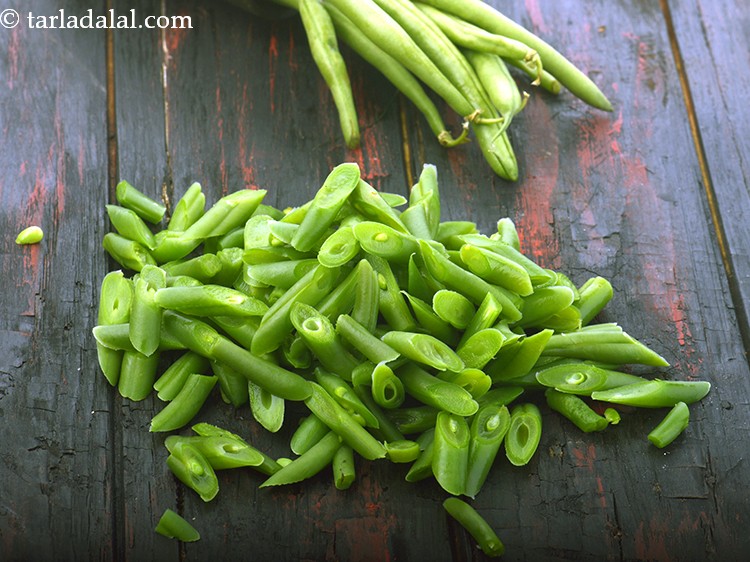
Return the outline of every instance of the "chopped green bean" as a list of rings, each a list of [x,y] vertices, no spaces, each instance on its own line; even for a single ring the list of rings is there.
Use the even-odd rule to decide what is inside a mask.
[[[528,464],[536,451],[541,438],[542,428],[542,420],[541,413],[536,405],[530,403],[518,404],[512,408],[510,425],[504,441],[506,456],[513,466],[522,466]]]
[[[200,534],[190,523],[177,513],[170,509],[166,509],[160,518],[155,528],[156,532],[168,538],[174,538],[183,542],[193,542],[200,539]]]
[[[686,402],[677,402],[659,424],[648,434],[648,440],[658,448],[663,448],[671,443],[686,429],[689,422],[689,410]]]
[[[490,557],[499,557],[503,555],[505,551],[505,547],[495,532],[481,515],[469,504],[457,498],[452,497],[444,500],[443,505],[444,509],[466,529],[471,535],[485,554]]]

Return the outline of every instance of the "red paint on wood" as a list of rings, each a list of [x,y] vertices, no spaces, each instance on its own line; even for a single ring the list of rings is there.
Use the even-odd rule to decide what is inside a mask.
[[[268,51],[269,59],[269,76],[268,74],[269,91],[270,109],[271,113],[275,113],[275,97],[276,75],[276,68],[278,60],[278,47],[276,34],[270,36]]]
[[[522,180],[525,187],[517,191],[516,206],[517,212],[513,219],[517,227],[522,251],[534,260],[546,267],[559,268],[560,246],[554,231],[554,220],[552,201],[559,175],[559,160],[558,145],[550,135],[546,125],[551,121],[551,117],[548,104],[539,96],[532,96],[525,109],[529,132],[528,145],[541,148],[525,151],[526,164],[524,170],[526,177]]]
[[[607,509],[607,501],[606,494],[601,477],[597,476],[596,478],[597,494],[599,501],[600,506],[603,510]]]
[[[238,132],[238,145],[239,159],[242,172],[243,183],[245,188],[258,189],[258,186],[255,181],[255,173],[253,164],[254,160],[254,150],[248,147],[248,130],[249,116],[252,110],[252,103],[248,94],[248,85],[245,83],[242,90],[241,104],[239,110],[239,119],[237,124]]]
[[[639,560],[658,560],[661,562],[668,562],[673,559],[670,555],[666,539],[673,534],[673,531],[668,523],[660,520],[655,516],[648,522],[641,522],[635,534],[635,543],[636,555]]]
[[[179,48],[183,40],[186,36],[189,30],[186,28],[178,28],[168,28],[164,30],[164,39],[168,53],[169,54],[175,53]]]
[[[525,0],[525,6],[526,10],[531,20],[531,27],[538,33],[547,33],[548,29],[545,23],[542,15],[542,11],[537,1],[538,0]]]
[[[589,444],[585,451],[578,448],[573,448],[571,451],[575,460],[575,466],[579,468],[585,468],[593,472],[594,468],[594,463],[596,459],[596,450],[594,444]]]

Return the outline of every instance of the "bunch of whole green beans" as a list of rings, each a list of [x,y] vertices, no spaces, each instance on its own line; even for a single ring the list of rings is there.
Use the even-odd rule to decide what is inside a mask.
[[[471,126],[481,151],[495,173],[508,180],[518,179],[518,166],[508,133],[510,123],[526,104],[528,93],[520,91],[507,66],[517,67],[531,79],[531,83],[556,95],[563,86],[589,105],[610,112],[612,105],[592,80],[550,45],[481,0],[264,0],[233,0],[229,1],[265,17],[277,5],[299,12],[314,60],[331,93],[338,111],[342,133],[348,148],[357,148],[360,142],[359,124],[347,68],[339,48],[340,40],[375,67],[423,113],[431,130],[443,146],[452,147],[468,141],[468,131]],[[423,86],[431,90],[464,120],[462,132],[454,138],[446,126],[443,117]]]
[[[668,362],[613,323],[591,323],[613,295],[610,283],[596,276],[577,287],[566,275],[540,266],[520,251],[518,234],[511,219],[499,219],[496,232],[483,236],[470,221],[442,221],[436,168],[426,164],[407,198],[375,190],[361,178],[358,165],[346,162],[333,169],[313,199],[296,208],[281,210],[263,204],[264,190],[242,190],[223,197],[207,210],[200,184],[189,187],[163,229],[155,233],[147,223],[161,223],[166,209],[124,181],[117,188],[118,204],[107,208],[114,230],[102,242],[112,258],[133,275],[114,270],[103,279],[95,337],[101,371],[124,398],[141,401],[154,391],[165,404],[150,422],[152,432],[175,432],[190,425],[216,387],[232,408],[249,408],[256,421],[272,433],[287,423],[297,424],[290,445],[290,458],[274,459],[234,433],[203,422],[192,425],[193,434],[175,433],[166,438],[167,464],[177,478],[209,502],[220,490],[215,470],[251,467],[268,477],[260,487],[297,483],[331,466],[336,488],[351,487],[359,458],[411,464],[405,478],[412,482],[432,477],[449,495],[475,498],[501,452],[514,467],[529,463],[541,440],[543,406],[560,413],[584,432],[599,431],[620,421],[619,405],[671,410],[648,437],[658,448],[668,445],[687,427],[690,405],[709,392],[709,382],[648,379],[620,370],[627,363],[663,368]],[[503,548],[466,503],[450,501],[445,508],[485,543],[488,553],[498,554]],[[304,402],[305,419],[286,420],[286,401]]]

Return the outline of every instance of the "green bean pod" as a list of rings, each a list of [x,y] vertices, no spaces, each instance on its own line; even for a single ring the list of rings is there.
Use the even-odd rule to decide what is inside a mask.
[[[173,287],[161,288],[155,293],[154,298],[155,303],[165,309],[173,310],[185,314],[199,316],[222,316],[226,317],[239,316],[263,316],[268,310],[268,306],[261,301],[234,289],[218,285],[208,284],[194,287]]]
[[[315,368],[315,379],[320,386],[335,400],[359,423],[367,427],[378,428],[379,424],[378,420],[369,410],[349,385],[340,377],[331,373],[326,372],[319,368]]]
[[[455,250],[460,249],[462,243],[458,237],[468,234],[477,234],[478,232],[476,223],[469,221],[443,221],[438,226],[434,239],[441,244],[450,250]]]
[[[361,178],[355,189],[352,193],[349,201],[354,208],[364,216],[374,221],[379,222],[405,234],[409,234],[408,230],[401,220],[398,213],[384,200],[378,191],[364,181]]]
[[[538,288],[531,294],[524,299],[523,312],[523,316],[518,323],[519,326],[526,327],[539,326],[543,325],[545,320],[558,313],[573,304],[574,298],[574,293],[570,288],[562,286],[551,286],[547,287]]]
[[[182,441],[172,441],[171,445],[170,454],[167,459],[167,465],[176,477],[199,495],[204,502],[212,500],[219,491],[218,479],[211,465],[199,450],[190,443]]]
[[[405,435],[410,435],[424,432],[434,427],[440,409],[429,405],[404,408],[400,408],[393,410],[389,410],[386,415],[395,424],[399,431]]]
[[[217,376],[208,376],[200,374],[189,374],[186,379],[185,383],[173,400],[152,418],[149,431],[158,432],[173,431],[186,425],[200,410],[218,380]]]
[[[466,489],[466,481],[468,470],[470,439],[470,428],[463,417],[443,411],[437,414],[433,447],[432,470],[435,478],[443,489],[452,494],[457,495],[465,494]]]
[[[177,513],[170,509],[166,509],[160,518],[155,528],[155,532],[169,538],[174,538],[182,542],[194,542],[200,539],[200,534],[190,523]]]
[[[331,463],[337,450],[341,447],[341,440],[335,431],[329,431],[322,439],[297,458],[276,472],[260,485],[261,488],[272,486],[284,485],[299,482],[314,476]]]
[[[409,482],[416,482],[424,479],[433,476],[432,466],[432,462],[434,450],[434,439],[435,429],[432,427],[419,435],[416,441],[419,445],[420,451],[419,455],[410,468],[404,479]]]
[[[564,393],[551,388],[545,391],[546,402],[551,409],[561,414],[573,423],[582,431],[586,433],[605,430],[609,423],[605,417],[599,415],[591,408],[577,395]]]
[[[670,444],[687,428],[689,421],[689,410],[686,402],[677,402],[659,424],[648,434],[648,440],[658,448],[663,448]]]
[[[269,308],[268,312],[264,315],[260,325],[253,339],[251,350],[255,355],[262,355],[277,349],[292,330],[293,326],[290,318],[292,306],[297,302],[314,306],[324,297],[330,293],[338,276],[338,269],[332,269],[318,266],[303,277]]]
[[[496,403],[489,403],[480,408],[472,420],[470,428],[469,457],[465,488],[465,494],[473,498],[478,494],[487,477],[505,436],[510,426],[510,414],[508,409],[505,405]]]
[[[333,478],[336,489],[341,490],[347,490],[352,484],[356,477],[353,449],[346,444],[342,444],[335,453],[332,460]]]
[[[330,90],[339,114],[340,124],[347,147],[353,150],[359,146],[360,136],[356,110],[348,74],[344,60],[337,46],[337,39],[333,22],[326,8],[317,0],[299,0],[299,11],[306,33],[313,59]]]
[[[134,348],[145,355],[150,355],[158,349],[161,338],[161,326],[162,308],[156,300],[156,293],[167,286],[167,273],[162,269],[154,265],[145,264],[133,283],[133,302],[130,312],[129,336]]]
[[[646,380],[637,376],[622,372],[604,369],[590,363],[586,363],[570,360],[542,367],[535,371],[535,377],[543,385],[570,394],[590,396],[592,392],[610,389]]]
[[[395,263],[407,263],[411,255],[418,251],[418,245],[414,237],[404,234],[384,224],[371,221],[362,221],[353,228],[354,234],[360,245],[369,254],[383,258]]]
[[[291,246],[300,251],[308,251],[312,249],[316,240],[322,236],[334,222],[339,212],[360,181],[360,169],[356,163],[345,163],[337,166],[332,170],[315,196],[305,216],[291,241]]]
[[[477,412],[478,406],[470,393],[459,385],[441,380],[425,371],[416,365],[409,363],[398,369],[397,374],[401,380],[407,393],[426,405],[453,413],[460,416],[470,416]]]
[[[129,319],[133,297],[133,289],[132,280],[125,278],[121,269],[107,274],[102,281],[99,298],[98,317],[98,325],[109,325],[127,323]],[[122,351],[106,347],[97,340],[97,357],[99,365],[109,384],[113,386],[117,384],[119,378],[122,361]]]
[[[311,306],[301,303],[295,303],[292,308],[291,315],[291,321],[298,334],[305,342],[313,354],[320,362],[324,368],[340,376],[346,380],[351,380],[353,371],[358,362],[348,351],[342,342],[331,322]]]
[[[312,413],[318,417],[358,453],[369,461],[385,457],[385,450],[381,444],[346,412],[327,392],[324,388],[317,384],[311,382],[312,395],[304,401]]]
[[[390,367],[384,363],[378,363],[373,370],[372,374],[371,389],[372,397],[378,405],[384,408],[391,409],[399,407],[405,401],[405,390],[403,384]]]
[[[498,319],[500,315],[502,308],[495,297],[489,292],[467,325],[457,345],[457,349],[460,349],[467,340],[479,331],[493,327]],[[503,341],[505,337],[503,333]]]
[[[160,222],[166,211],[166,207],[147,196],[139,190],[123,179],[116,185],[116,199],[122,206],[135,212],[143,219],[155,224]]]
[[[303,419],[293,433],[290,442],[290,447],[293,452],[298,455],[302,455],[331,431],[319,418],[311,414]]]
[[[357,267],[359,271],[351,314],[351,318],[355,321],[370,333],[374,332],[377,325],[379,313],[379,308],[380,288],[377,274],[367,260],[361,260]]]
[[[701,400],[707,395],[712,385],[707,381],[668,381],[657,379],[655,380],[646,380],[606,390],[592,392],[591,398],[599,401],[648,408],[673,407],[679,402],[690,404]]]
[[[380,289],[379,298],[379,311],[392,328],[399,331],[410,331],[415,327],[416,323],[402,294],[392,269],[387,261],[379,257],[367,254],[366,258],[378,275],[378,281]]]
[[[168,223],[167,228],[169,231],[182,232],[186,230],[200,218],[204,214],[206,198],[202,191],[202,187],[200,183],[194,182],[186,191],[175,206]]]
[[[353,227],[347,227],[341,226],[323,242],[318,253],[317,259],[320,264],[327,267],[336,267],[344,265],[357,256],[360,251],[360,243],[354,233]]]
[[[248,221],[262,201],[266,194],[266,190],[242,189],[229,194],[221,198],[198,219],[183,232],[182,237],[186,239],[201,240],[221,236],[243,225]]]
[[[477,399],[480,408],[481,408],[488,404],[493,403],[499,405],[509,405],[517,398],[523,394],[524,390],[522,386],[503,386],[499,387],[493,388],[485,394]]]
[[[279,464],[265,453],[254,448],[239,436],[222,428],[202,422],[192,426],[192,430],[199,436],[193,444],[204,456],[215,470],[229,469],[244,466],[251,466],[264,474],[270,475],[276,472],[281,468]],[[172,439],[178,436],[169,436],[165,442],[166,445]],[[179,439],[193,439],[191,438],[179,437]]]
[[[396,360],[400,357],[400,353],[387,344],[373,335],[363,326],[351,317],[347,315],[343,314],[337,318],[335,330],[342,338],[365,357],[374,363],[388,362]]]
[[[443,320],[459,330],[464,330],[469,324],[476,313],[476,309],[472,302],[461,293],[447,289],[442,289],[433,294],[432,307],[435,313]]]
[[[408,293],[403,293],[409,302],[419,326],[448,345],[453,345],[457,342],[459,338],[457,330],[446,321],[439,317],[434,311],[433,307]]]
[[[413,462],[420,456],[420,445],[415,441],[407,440],[403,440],[388,442],[385,445],[387,458],[394,463],[400,464]]]
[[[224,337],[206,323],[169,311],[164,314],[164,327],[174,337],[194,352],[207,358],[219,361],[239,372],[258,385],[279,397],[291,400],[303,400],[310,396],[311,390],[308,382],[300,376],[255,355]]]
[[[505,341],[505,337],[500,331],[493,328],[487,328],[474,334],[467,340],[456,350],[457,354],[468,368],[482,369],[491,360],[495,357],[502,347]]]
[[[414,237],[429,240],[435,239],[440,223],[440,204],[437,174],[435,165],[425,164],[420,174],[419,181],[411,188],[409,200],[409,207],[403,211],[400,217]]]
[[[105,235],[102,242],[103,247],[115,261],[127,269],[138,272],[147,264],[156,265],[156,261],[149,252],[147,248],[137,242],[128,239],[118,234],[110,232]]]
[[[314,268],[318,261],[313,259],[303,259],[301,260],[293,260],[253,264],[248,265],[245,269],[244,273],[246,281],[251,281],[265,285],[286,289],[290,288],[305,275]]]
[[[512,381],[530,372],[543,352],[553,334],[552,330],[546,329],[530,336],[526,336],[514,343],[502,347],[494,359],[485,366],[485,372],[492,378],[493,382]]]
[[[383,334],[382,341],[405,357],[419,363],[430,366],[441,371],[449,370],[454,371],[459,371],[464,368],[464,362],[450,347],[438,339],[427,334],[398,331],[393,330]]]
[[[251,411],[254,418],[260,425],[270,432],[274,433],[279,431],[283,424],[285,413],[285,400],[262,388],[251,381],[247,381],[248,397]]]
[[[479,368],[468,367],[458,372],[441,372],[437,375],[440,379],[457,385],[468,391],[474,399],[478,399],[488,391],[492,385],[492,380]]]
[[[474,539],[487,557],[499,557],[503,555],[505,551],[505,547],[495,532],[481,515],[471,506],[467,503],[457,498],[450,497],[443,501],[443,508],[466,529]]]
[[[128,239],[137,242],[149,250],[153,250],[155,246],[155,241],[153,233],[137,213],[129,209],[114,205],[105,205],[110,221],[119,234]]]
[[[448,288],[461,293],[467,297],[476,305],[481,305],[487,293],[491,292],[502,306],[502,316],[510,321],[519,321],[522,316],[520,311],[512,299],[498,288],[492,285],[458,265],[453,263],[445,256],[441,254],[424,241],[420,241],[420,248],[422,257],[429,273]]]
[[[118,391],[121,396],[132,401],[141,401],[148,397],[152,390],[152,387],[156,379],[156,375],[160,354],[155,352],[149,356],[147,356],[137,351],[124,351],[118,383]]]
[[[664,367],[669,365],[665,359],[623,331],[621,327],[614,324],[598,324],[587,326],[577,331],[556,334],[551,337],[542,353],[547,356],[568,357],[618,365],[619,364],[637,363],[657,367]]]
[[[486,249],[468,244],[464,244],[460,250],[461,259],[467,266],[470,271],[488,282],[501,286],[522,296],[530,296],[534,291],[529,273],[519,263]]]
[[[205,374],[209,369],[209,363],[204,357],[189,351],[187,351],[171,364],[158,379],[154,382],[153,387],[156,391],[159,399],[165,401],[171,401],[176,397],[190,374]]]
[[[221,271],[222,265],[221,261],[215,254],[207,253],[196,257],[188,259],[182,258],[164,263],[160,266],[166,271],[169,276],[185,275],[196,279],[204,284],[209,282]]]
[[[545,269],[532,260],[527,257],[513,244],[507,244],[500,240],[490,238],[480,234],[467,234],[459,237],[464,244],[469,244],[492,252],[517,263],[523,267],[528,273],[532,283],[535,287],[551,281],[552,277],[549,271]]]
[[[513,466],[522,466],[528,464],[538,447],[541,438],[542,428],[542,417],[538,407],[531,403],[523,403],[512,408],[510,425],[504,441],[506,456]]]
[[[588,325],[613,297],[613,289],[608,280],[598,276],[588,279],[579,289],[580,299],[574,304],[580,312],[581,318],[581,324],[584,326]]]
[[[246,377],[235,370],[220,362],[212,360],[211,364],[213,373],[217,376],[222,398],[226,403],[230,404],[235,408],[241,407],[249,402],[248,381]]]

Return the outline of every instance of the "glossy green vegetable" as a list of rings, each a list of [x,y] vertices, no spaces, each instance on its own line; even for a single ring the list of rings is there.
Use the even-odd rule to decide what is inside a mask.
[[[648,440],[658,448],[663,448],[671,443],[686,429],[689,422],[689,410],[686,402],[677,402],[664,418],[648,435]]]
[[[542,430],[542,417],[539,408],[531,402],[514,406],[511,411],[510,425],[504,441],[506,455],[511,464],[518,466],[526,465],[532,458],[540,442]]]
[[[606,390],[596,391],[591,394],[592,399],[618,404],[649,408],[672,407],[679,402],[690,404],[702,399],[710,392],[711,384],[707,381],[668,381],[656,379],[658,380],[642,381]]]
[[[166,207],[149,197],[127,182],[123,180],[116,187],[116,196],[117,200],[122,206],[135,212],[143,219],[153,223],[159,223],[166,212]]]
[[[443,411],[438,414],[436,423],[433,447],[432,470],[436,479],[443,489],[452,494],[458,495],[466,493],[466,482],[468,471],[470,439],[470,432],[468,424],[463,417]]]
[[[156,532],[168,538],[174,538],[183,542],[193,542],[200,539],[200,534],[190,523],[177,513],[170,509],[166,509],[160,518],[155,528]]]
[[[184,384],[176,396],[158,413],[151,419],[150,432],[163,432],[176,430],[187,424],[200,410],[218,380],[217,377],[198,374],[189,374],[186,379]]]
[[[25,245],[36,244],[42,241],[44,234],[42,229],[38,226],[31,226],[22,230],[17,236],[14,243],[21,245]]]
[[[448,498],[443,503],[444,509],[466,529],[471,535],[485,554],[490,557],[499,557],[504,554],[505,548],[495,532],[481,515],[469,504],[457,498]]]
[[[600,431],[606,428],[610,422],[604,417],[599,415],[578,396],[571,394],[564,393],[554,389],[548,389],[545,393],[545,397],[548,405],[551,409],[558,412],[575,424],[581,431],[586,432]]]

